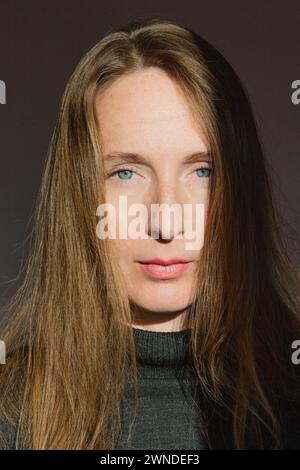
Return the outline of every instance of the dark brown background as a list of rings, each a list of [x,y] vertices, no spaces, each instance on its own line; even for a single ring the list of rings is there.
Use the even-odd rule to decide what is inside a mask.
[[[0,79],[6,81],[6,105],[0,105],[0,154],[1,158],[0,187],[1,192],[0,273],[0,304],[4,302],[15,290],[22,274],[20,270],[27,251],[27,240],[32,222],[32,212],[46,157],[46,153],[55,122],[60,99],[69,76],[83,54],[113,28],[121,26],[130,19],[139,16],[171,19],[203,36],[221,51],[239,74],[249,93],[268,159],[272,168],[272,180],[275,188],[277,201],[284,217],[284,226],[291,253],[299,260],[300,216],[299,204],[300,188],[299,170],[300,105],[294,105],[291,100],[291,82],[300,79],[300,0],[278,1],[230,1],[204,0],[179,2],[173,1],[75,1],[0,0]]]

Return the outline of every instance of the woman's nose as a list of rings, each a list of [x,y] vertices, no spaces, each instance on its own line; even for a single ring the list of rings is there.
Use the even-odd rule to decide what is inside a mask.
[[[182,236],[183,232],[183,207],[181,199],[181,192],[177,182],[162,181],[161,183],[157,185],[154,191],[150,202],[148,226],[148,236],[166,242],[173,240],[175,238]]]

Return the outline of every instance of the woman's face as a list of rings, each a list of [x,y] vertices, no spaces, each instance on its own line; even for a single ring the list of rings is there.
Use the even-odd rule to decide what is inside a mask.
[[[136,203],[142,204],[148,214],[143,216],[146,223],[140,231],[146,238],[134,238],[128,235],[124,238],[109,239],[112,249],[116,252],[120,267],[125,277],[128,295],[134,306],[136,324],[159,325],[167,330],[170,325],[184,325],[186,309],[192,302],[192,283],[195,278],[197,262],[200,258],[201,247],[187,249],[186,231],[184,225],[176,225],[176,214],[166,218],[166,214],[155,221],[150,217],[152,204],[178,204],[183,208],[184,203],[193,207],[192,217],[193,231],[196,227],[196,216],[195,203],[203,204],[205,214],[209,195],[211,163],[203,132],[197,128],[185,98],[179,86],[160,68],[150,67],[121,77],[99,96],[96,104],[101,133],[101,138],[106,176],[106,202],[111,204],[116,208],[117,227],[124,226],[125,220],[128,225],[138,215],[126,217],[120,222],[119,196],[126,196],[127,208]],[[181,258],[189,262],[166,268],[154,263],[147,265],[140,263],[156,258],[169,260],[175,257]],[[138,154],[138,157],[125,157],[116,153]],[[200,154],[191,161],[187,161],[187,156]],[[177,267],[185,269],[176,271]]]

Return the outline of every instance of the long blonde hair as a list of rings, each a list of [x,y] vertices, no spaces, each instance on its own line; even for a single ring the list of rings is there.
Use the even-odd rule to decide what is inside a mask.
[[[134,340],[131,325],[132,314],[122,276],[105,240],[96,237],[96,206],[105,201],[104,176],[99,128],[95,110],[96,97],[120,76],[148,66],[160,67],[182,87],[197,121],[204,126],[214,163],[210,202],[195,301],[189,309],[193,362],[203,395],[208,429],[213,417],[224,415],[232,441],[227,445],[236,448],[263,448],[269,438],[272,447],[280,446],[281,429],[273,396],[289,396],[290,384],[298,384],[290,358],[291,341],[300,337],[299,271],[289,256],[281,232],[280,221],[275,209],[263,151],[247,95],[241,82],[229,64],[215,48],[197,34],[170,21],[157,19],[149,20],[137,19],[119,30],[110,32],[85,54],[70,77],[63,96],[36,204],[26,272],[21,286],[2,312],[7,320],[0,336],[7,346],[7,362],[0,370],[0,413],[17,431],[16,449],[115,449],[122,428],[120,409],[127,379],[130,373],[138,386]]]

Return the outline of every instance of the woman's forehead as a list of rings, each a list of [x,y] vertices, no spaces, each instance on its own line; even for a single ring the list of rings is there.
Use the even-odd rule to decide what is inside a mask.
[[[165,73],[151,73],[140,71],[122,77],[112,84],[97,100],[97,115],[104,147],[110,152],[121,151],[144,152],[146,147],[149,153],[158,151],[165,152],[173,152],[175,147],[180,153],[189,153],[206,150],[204,135],[196,124],[184,94],[179,90]]]

